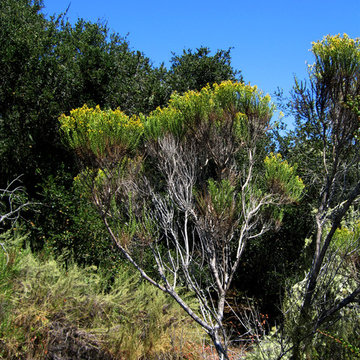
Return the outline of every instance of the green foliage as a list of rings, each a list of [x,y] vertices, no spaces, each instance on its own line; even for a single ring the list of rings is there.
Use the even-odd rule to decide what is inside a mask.
[[[309,69],[310,75],[314,80],[319,88],[323,88],[319,93],[324,99],[328,108],[327,120],[334,128],[330,135],[331,142],[339,146],[345,138],[352,143],[359,135],[360,124],[358,107],[359,101],[359,93],[358,85],[360,81],[359,75],[360,67],[360,38],[352,39],[346,34],[341,37],[340,35],[332,36],[328,35],[321,41],[313,43],[312,50],[315,57],[315,63]],[[335,105],[340,107],[340,113],[336,113]],[[337,138],[341,135],[341,139]]]
[[[310,67],[312,75],[320,82],[327,81],[331,79],[339,81],[344,80],[349,80],[352,82],[358,81],[358,73],[360,69],[360,39],[351,39],[348,35],[344,34],[342,37],[339,35],[333,36],[327,35],[320,41],[314,42],[312,45],[312,51],[315,57],[315,64]]]
[[[331,316],[330,321],[318,327],[317,332],[312,328],[317,319],[333,304],[338,304],[358,287],[358,265],[359,227],[358,223],[345,226],[337,230],[331,245],[333,252],[326,262],[319,276],[319,283],[316,296],[314,296],[312,306],[308,313],[309,318],[307,323],[299,323],[298,315],[306,287],[306,278],[294,285],[284,301],[284,310],[285,318],[284,325],[287,330],[287,334],[291,334],[295,328],[294,324],[298,324],[301,328],[308,331],[308,337],[301,340],[307,345],[306,352],[311,352],[314,359],[326,359],[330,358],[349,359],[356,358],[356,347],[360,334],[360,323],[358,315],[358,306],[355,302],[352,306],[342,308],[339,312]],[[320,294],[326,294],[326,299]]]
[[[300,359],[344,359],[350,360],[360,358],[360,353],[357,346],[360,334],[360,323],[358,313],[358,304],[341,309],[341,311],[332,317],[330,322],[315,331],[308,323],[297,324],[309,335],[301,341],[307,345],[301,349]],[[294,285],[286,295],[283,304],[285,317],[283,321],[283,325],[286,329],[285,336],[280,327],[274,327],[269,333],[259,339],[258,343],[254,345],[252,350],[249,354],[249,359],[278,359],[281,354],[283,359],[292,359],[291,355],[292,339],[288,337],[293,331],[298,320],[297,314],[298,314],[306,284],[306,278]],[[330,303],[334,300],[341,301],[343,297],[351,293],[356,287],[356,271],[353,264],[349,261],[343,262],[341,258],[337,256],[336,260],[331,262],[331,271],[328,271],[321,280],[322,286],[326,286],[330,285],[326,290],[326,299],[315,300],[312,309],[311,315],[315,321],[317,316]],[[348,242],[352,240],[353,236],[349,236]]]
[[[303,196],[298,203],[286,205],[285,207],[278,207],[269,209],[269,216],[274,219],[276,227],[274,231],[270,231],[263,236],[248,243],[247,250],[244,254],[243,261],[236,275],[234,282],[234,288],[241,293],[245,293],[250,297],[255,298],[260,311],[265,314],[269,314],[271,325],[282,323],[283,317],[281,307],[281,302],[288,287],[303,278],[304,272],[309,266],[309,252],[313,247],[304,247],[304,239],[307,237],[312,226],[311,208]]]
[[[209,195],[215,211],[219,215],[223,213],[230,213],[234,210],[235,200],[234,202],[235,188],[230,184],[229,180],[221,180],[220,182],[216,182],[212,179],[209,179],[208,184],[208,189]]]
[[[270,191],[284,198],[285,201],[294,202],[299,200],[303,192],[305,186],[302,181],[299,177],[295,175],[296,167],[290,166],[286,160],[283,160],[281,154],[274,155],[272,152],[269,157],[268,155],[264,160],[266,169],[265,176],[265,180]]]
[[[141,52],[131,50],[127,39],[112,33],[104,23],[93,23],[80,18],[74,26],[68,22],[64,14],[47,19],[42,12],[44,2],[28,0],[5,0],[0,2],[0,76],[2,80],[0,86],[0,187],[4,186],[20,174],[24,174],[22,179],[31,200],[38,202],[43,200],[56,202],[54,207],[48,203],[40,210],[42,214],[26,213],[27,227],[31,230],[30,239],[33,247],[41,248],[46,240],[60,238],[59,243],[63,244],[66,237],[69,245],[74,242],[74,236],[64,232],[65,225],[63,214],[68,212],[68,208],[60,208],[62,197],[64,206],[73,196],[70,182],[64,182],[57,191],[58,197],[53,199],[50,191],[55,191],[54,187],[47,189],[43,187],[61,172],[73,178],[79,170],[74,158],[60,139],[58,117],[86,104],[90,107],[101,106],[104,119],[110,120],[108,128],[103,123],[101,131],[105,131],[110,144],[101,140],[98,126],[93,123],[89,134],[83,132],[75,141],[85,141],[90,134],[93,148],[86,155],[88,162],[94,153],[107,152],[109,162],[116,162],[116,158],[136,147],[141,137],[136,128],[112,127],[114,119],[136,124],[139,118],[131,116],[140,112],[147,114],[158,106],[165,106],[176,83],[171,81],[167,70],[163,65],[156,69]],[[214,58],[207,55],[201,56],[200,63],[210,58],[212,66],[208,70],[207,75],[210,79],[212,72],[216,72],[216,80],[223,80],[232,74],[229,53],[219,52]],[[178,83],[185,82],[186,72],[175,76]],[[86,235],[87,231],[79,231],[75,237]],[[123,112],[106,110],[120,107]],[[74,134],[68,126],[67,131],[70,138]],[[87,236],[80,241],[87,244]],[[182,65],[174,66],[180,71]],[[55,208],[58,212],[58,224]],[[205,74],[201,71],[199,78]],[[78,151],[85,150],[79,147]]]
[[[181,95],[174,93],[167,107],[157,109],[142,119],[141,130],[143,141],[132,153],[119,153],[113,163],[104,162],[103,158],[112,158],[112,149],[105,144],[112,144],[112,132],[117,132],[117,126],[112,126],[110,132],[102,130],[104,114],[99,108],[91,111],[91,117],[79,116],[61,117],[62,129],[71,128],[68,144],[81,155],[91,153],[95,159],[95,169],[86,168],[78,177],[79,182],[91,196],[106,224],[114,242],[124,255],[142,274],[150,282],[161,288],[165,281],[167,291],[180,302],[169,284],[178,281],[197,294],[198,306],[202,307],[202,314],[219,312],[221,320],[216,317],[204,326],[203,320],[197,320],[214,339],[209,329],[215,320],[222,326],[223,309],[215,310],[216,297],[224,297],[237,268],[246,242],[263,234],[271,221],[266,213],[268,205],[282,205],[299,199],[304,186],[292,167],[278,157],[269,157],[263,161],[260,154],[255,157],[257,147],[264,149],[264,140],[274,108],[268,95],[264,95],[256,87],[236,82],[227,81],[195,91],[189,91]],[[148,264],[143,263],[140,249],[148,249]],[[93,137],[87,135],[93,123],[100,135]],[[145,267],[150,268],[150,262],[159,273],[154,277],[152,272],[144,272]],[[188,314],[193,314],[193,307],[185,302]],[[271,181],[280,183],[268,191]],[[97,142],[102,142],[104,152],[93,150],[101,147]],[[127,122],[119,125],[125,134]],[[214,295],[206,289],[214,285]],[[82,113],[83,109],[73,110],[72,114]],[[119,135],[114,141],[123,141]]]
[[[48,177],[42,184],[41,195],[41,203],[37,206],[30,231],[31,243],[33,249],[40,250],[45,246],[46,250],[56,257],[60,257],[66,263],[73,261],[80,264],[93,265],[99,265],[103,267],[107,267],[109,272],[114,273],[116,268],[120,262],[112,246],[109,238],[101,220],[98,216],[96,209],[89,202],[87,197],[76,186],[72,187],[73,177],[65,171],[59,171],[57,175]]]
[[[2,248],[0,252],[0,350],[0,358],[5,354],[1,352],[5,347],[5,340],[4,335],[8,330],[12,328],[11,320],[13,305],[12,303],[14,294],[13,287],[13,280],[19,273],[19,264],[21,257],[19,254],[23,254],[22,246],[27,236],[21,236],[16,231],[10,231],[0,234],[0,240],[4,245],[4,249]],[[10,342],[8,346],[12,346]],[[13,329],[15,334],[16,329]]]
[[[0,6],[0,41],[2,45],[0,52],[0,76],[2,80],[0,88],[0,96],[2,100],[0,106],[0,153],[2,160],[0,171],[1,176],[0,183],[4,183],[24,172],[26,185],[30,188],[32,196],[36,184],[44,177],[54,173],[58,165],[65,161],[67,166],[73,167],[73,160],[63,147],[59,140],[57,119],[60,114],[87,104],[91,106],[99,105],[103,108],[120,108],[129,115],[141,112],[147,113],[159,106],[165,105],[172,91],[181,89],[175,83],[186,83],[189,75],[192,80],[196,75],[206,83],[233,78],[229,52],[219,51],[214,57],[208,56],[209,50],[201,50],[195,56],[206,70],[206,79],[203,71],[195,65],[191,74],[185,65],[176,64],[174,59],[173,71],[177,73],[175,82],[169,81],[165,67],[154,68],[148,59],[140,52],[131,50],[127,41],[117,34],[111,34],[107,26],[101,23],[93,23],[80,19],[73,27],[63,15],[47,20],[41,12],[43,5],[41,1],[21,0],[3,0]],[[212,66],[206,65],[209,60]],[[199,62],[194,58],[194,64]]]
[[[151,142],[155,141],[170,133],[182,142],[185,137],[193,136],[198,148],[205,148],[213,158],[220,171],[225,171],[223,167],[227,160],[242,148],[246,149],[253,142],[261,127],[265,127],[272,115],[274,108],[271,104],[269,95],[264,96],[256,87],[228,81],[220,84],[214,84],[212,88],[208,85],[199,92],[189,91],[182,95],[174,94],[167,107],[157,109],[141,119],[134,116],[130,118],[118,110],[113,111],[109,110],[102,111],[99,107],[93,108],[83,107],[79,109],[72,110],[69,116],[62,115],[60,119],[62,133],[69,146],[75,150],[80,157],[93,158],[97,160],[94,166],[100,166],[102,170],[96,175],[88,170],[79,176],[80,182],[86,182],[85,178],[89,177],[95,179],[87,185],[94,186],[101,193],[101,188],[115,191],[117,184],[115,177],[123,178],[131,173],[128,155],[136,157],[136,149],[143,134],[146,141]],[[297,201],[302,193],[304,186],[302,182],[295,174],[296,169],[280,158],[272,155],[264,160],[265,170],[258,169],[265,172],[265,189],[270,189],[271,193],[278,194],[283,201],[290,202]],[[211,148],[217,141],[228,147],[229,154],[220,155],[212,152]],[[117,171],[109,171],[117,163]],[[213,198],[215,201],[215,192],[213,188]],[[211,186],[216,183],[209,183],[211,193]],[[135,165],[138,161],[134,157]],[[104,158],[111,161],[104,162]]]
[[[342,359],[360,359],[360,350],[357,346],[353,345],[343,338],[339,338],[333,335],[327,331],[322,331],[318,330],[318,334],[322,334],[322,342],[320,336],[318,336],[319,340],[318,341],[322,346],[320,355],[316,350],[314,358],[316,359],[327,358],[333,357],[335,353],[336,355]],[[350,329],[347,329],[346,333],[353,330],[351,325]],[[351,336],[356,342],[357,339],[356,335],[355,337]],[[352,321],[357,320],[350,318],[348,320]],[[350,334],[346,334],[347,338]],[[340,345],[343,349],[341,351]]]
[[[342,227],[337,229],[334,235],[334,239],[331,245],[334,249],[338,249],[342,254],[353,253],[359,253],[360,237],[360,221],[356,220],[358,215],[355,211],[355,220],[345,221]]]
[[[180,56],[173,53],[173,57],[171,60],[171,66],[168,77],[172,90],[181,93],[191,90],[197,90],[199,91],[208,84],[211,85],[215,83],[219,83],[226,80],[237,81],[242,81],[242,75],[231,67],[231,58],[230,53],[231,49],[226,50],[218,50],[212,57],[210,54],[210,49],[206,47],[201,47],[193,51],[191,49],[185,50]]]
[[[317,192],[321,191],[318,186],[326,183],[327,172],[339,169],[338,165],[340,162],[344,164],[348,163],[349,159],[357,158],[356,149],[358,145],[358,136],[360,125],[357,109],[357,101],[359,89],[360,49],[358,39],[351,39],[346,34],[333,36],[327,35],[323,40],[313,43],[312,50],[316,61],[308,68],[309,76],[309,84],[296,80],[292,97],[291,105],[296,117],[296,131],[289,136],[286,150],[287,156],[293,159],[299,159],[299,169],[304,182],[311,185],[312,189]],[[342,180],[344,186],[334,197],[333,207],[339,200],[339,196],[346,194],[345,188],[349,189],[356,178],[357,171],[356,166],[346,170],[347,174]],[[318,198],[311,195],[313,200]]]
[[[269,196],[287,206],[267,205],[254,224],[259,228],[270,219],[278,225],[275,232],[251,241],[238,272],[236,290],[253,293],[265,303],[278,301],[279,284],[293,282],[310,262],[308,254],[315,244],[303,248],[303,243],[312,233],[311,210],[326,185],[331,191],[323,212],[335,210],[358,181],[358,156],[360,100],[360,40],[338,35],[325,37],[311,46],[316,62],[309,67],[309,84],[296,81],[292,101],[298,128],[282,142],[283,157],[268,152],[266,134],[274,109],[269,97],[253,86],[243,84],[241,74],[231,67],[230,50],[219,50],[213,55],[204,47],[173,56],[169,71],[162,65],[156,69],[140,51],[132,51],[126,39],[110,32],[106,25],[79,20],[72,26],[63,15],[47,20],[42,13],[42,0],[2,0],[0,4],[0,158],[0,187],[21,173],[30,195],[43,203],[35,211],[24,214],[33,250],[44,248],[68,264],[68,274],[54,261],[41,261],[12,241],[8,233],[1,235],[0,263],[2,271],[0,275],[0,343],[12,357],[41,356],[68,333],[72,336],[67,356],[76,348],[102,349],[90,356],[148,357],[170,356],[170,346],[164,339],[176,336],[170,330],[171,316],[183,316],[177,309],[160,313],[166,301],[157,291],[142,284],[127,270],[123,271],[112,287],[100,273],[70,265],[72,260],[78,263],[106,266],[109,277],[117,274],[123,265],[112,247],[96,208],[89,204],[89,199],[107,203],[103,209],[117,215],[108,221],[114,225],[121,244],[153,274],[149,244],[164,239],[155,222],[146,212],[151,195],[140,198],[145,186],[139,179],[145,176],[160,196],[164,196],[166,206],[172,206],[165,178],[158,166],[160,142],[170,138],[176,148],[175,157],[185,169],[190,163],[184,154],[196,155],[194,183],[190,197],[203,221],[216,224],[212,235],[226,243],[227,230],[239,234],[240,213],[258,199]],[[358,271],[358,253],[359,223],[345,222],[336,231],[329,249],[337,252],[347,268],[336,263],[340,272],[332,278],[324,277],[323,283],[334,282],[324,298],[338,302],[354,288],[354,276]],[[324,331],[320,329],[311,340],[311,356],[316,359],[337,356],[345,359],[357,353],[359,326],[354,309],[343,309],[339,321]],[[242,192],[248,169],[248,150],[257,147],[251,191]],[[78,170],[73,157],[63,144],[71,147],[86,167],[73,187],[73,179]],[[304,284],[298,283],[289,301],[298,311]],[[265,357],[280,349],[272,336],[265,339]],[[297,318],[290,310],[286,322],[290,334]],[[180,208],[175,208],[173,220],[180,226],[184,221]],[[139,186],[129,196],[127,191],[137,180]],[[194,219],[189,216],[186,231],[194,226]],[[165,253],[169,244],[160,244],[159,249]],[[180,172],[174,171],[173,179],[178,179]],[[6,206],[2,201],[0,211],[5,212]],[[310,315],[315,317],[315,304]],[[308,193],[303,197],[305,183]],[[298,168],[288,164],[298,162]],[[17,198],[19,204],[26,198]]]
[[[142,112],[146,113],[164,103],[165,99],[161,92],[160,84],[163,80],[164,70],[154,69],[147,58],[140,53],[131,50],[127,41],[116,34],[111,34],[106,26],[100,23],[87,22],[81,19],[73,26],[61,16],[47,20],[41,12],[43,2],[26,0],[3,0],[0,5],[0,41],[2,45],[0,52],[0,75],[2,79],[0,90],[0,155],[3,160],[0,166],[0,183],[4,183],[24,172],[24,181],[34,197],[35,186],[49,175],[54,174],[63,162],[70,171],[74,171],[74,161],[59,140],[57,118],[62,114],[86,104],[90,106],[98,104],[102,107],[120,108],[128,114]]]
[[[35,169],[45,161],[50,167],[48,153],[53,152],[52,160],[56,160],[61,153],[55,144],[51,140],[57,138],[56,122],[51,129],[48,122],[49,114],[55,114],[57,105],[56,101],[61,99],[54,99],[55,84],[48,84],[57,78],[50,70],[51,61],[48,56],[52,46],[50,38],[56,31],[56,25],[48,23],[39,12],[42,6],[41,2],[22,0],[18,1],[6,0],[0,3],[0,41],[2,45],[0,51],[0,75],[2,79],[0,90],[1,103],[0,108],[0,153],[3,160],[0,165],[1,185],[21,174],[25,174],[24,181],[30,187],[29,176],[34,176]],[[48,144],[47,150],[40,157],[38,156]],[[56,34],[53,38],[56,42]]]

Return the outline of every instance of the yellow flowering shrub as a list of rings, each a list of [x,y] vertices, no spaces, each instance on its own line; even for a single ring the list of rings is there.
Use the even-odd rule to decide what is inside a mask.
[[[253,115],[260,117],[272,115],[275,106],[271,104],[271,99],[269,95],[265,95],[255,86],[247,85],[243,83],[227,81],[225,81],[219,84],[214,84],[213,88],[215,100],[219,107],[223,109],[227,109],[235,106],[237,113],[240,113],[247,117]]]
[[[160,137],[168,131],[175,133],[177,129],[181,129],[182,117],[181,112],[174,108],[170,107],[162,108],[158,107],[157,109],[150,114],[145,123],[145,133],[148,137],[152,139],[156,139]]]
[[[267,185],[271,192],[278,194],[285,199],[291,202],[298,201],[303,191],[305,186],[303,182],[299,177],[295,175],[296,169],[294,166],[290,166],[286,160],[283,160],[281,154],[270,153],[270,155],[265,158],[264,162],[266,171],[265,176],[266,185]]]
[[[70,111],[70,115],[62,114],[59,119],[61,125],[60,129],[71,148],[76,149],[81,156],[92,154],[96,157],[102,158],[106,155],[115,156],[120,153],[125,153],[136,148],[143,133],[143,125],[139,116],[135,116],[129,117],[118,109],[114,110],[101,110],[99,106],[92,108],[85,106]]]
[[[354,223],[347,224],[342,226],[336,230],[334,237],[334,241],[332,245],[336,248],[349,251],[356,250],[357,248],[357,253],[360,253],[358,249],[360,236],[360,219]]]
[[[189,133],[189,129],[193,129],[199,126],[203,122],[212,122],[219,130],[223,125],[223,121],[230,114],[234,120],[233,130],[238,137],[242,137],[248,135],[248,121],[255,119],[259,122],[268,122],[272,116],[274,110],[274,106],[269,95],[265,95],[254,86],[248,85],[242,83],[229,81],[225,81],[219,84],[214,84],[211,88],[209,85],[198,91],[189,91],[180,96],[178,93],[173,94],[170,100],[168,107],[157,109],[149,115],[145,124],[145,132],[149,138],[157,138],[165,133],[169,132],[177,136],[181,137]]]
[[[322,40],[312,43],[312,51],[316,60],[314,64],[309,67],[310,76],[314,78],[319,82],[324,82],[323,88],[327,88],[331,83],[334,88],[332,96],[336,94],[341,94],[339,99],[339,105],[349,110],[356,115],[355,121],[358,119],[357,123],[353,123],[354,135],[355,139],[359,139],[360,135],[360,97],[357,93],[358,87],[360,68],[360,38],[351,39],[345,32],[342,36],[339,34],[333,36],[329,35],[325,36]],[[349,127],[349,123],[345,126]]]
[[[320,66],[315,74],[317,76],[322,76],[325,72],[330,71],[330,75],[334,71],[343,71],[343,76],[347,75],[344,71],[352,73],[359,67],[360,59],[360,38],[352,39],[346,34],[342,36],[339,34],[334,36],[328,35],[324,37],[321,41],[313,42],[312,45],[312,52],[318,60],[316,63]]]

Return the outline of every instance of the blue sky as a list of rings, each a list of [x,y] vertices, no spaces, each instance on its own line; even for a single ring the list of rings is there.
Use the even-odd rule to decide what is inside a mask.
[[[141,51],[157,65],[163,62],[167,65],[171,57],[171,52],[181,53],[184,48],[194,49],[201,46],[207,46],[212,50],[232,48],[232,66],[242,71],[245,80],[271,94],[279,87],[287,94],[292,87],[294,74],[301,79],[306,78],[306,62],[311,63],[313,60],[310,52],[311,42],[322,39],[327,34],[347,33],[351,37],[360,37],[360,0],[280,0],[276,1],[254,0],[250,1],[236,0],[188,0],[176,1],[154,0],[44,0],[44,13],[49,15],[62,12],[70,5],[68,17],[73,24],[79,17],[93,21],[100,19],[107,21],[110,30],[124,36],[128,34],[127,38],[132,49]]]

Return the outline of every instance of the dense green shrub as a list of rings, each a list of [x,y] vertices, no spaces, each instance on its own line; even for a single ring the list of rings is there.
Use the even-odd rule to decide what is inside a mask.
[[[41,248],[45,245],[47,251],[51,253],[56,257],[61,256],[63,261],[74,261],[80,264],[87,265],[106,266],[109,270],[119,262],[118,256],[116,256],[109,239],[103,227],[103,223],[98,217],[96,211],[92,205],[85,199],[81,195],[73,185],[73,176],[62,169],[54,176],[49,176],[42,184],[41,195],[41,202],[36,208],[33,224],[31,228],[32,244],[35,249]]]

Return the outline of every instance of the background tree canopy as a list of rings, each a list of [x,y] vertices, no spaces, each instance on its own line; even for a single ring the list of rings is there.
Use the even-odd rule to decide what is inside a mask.
[[[77,197],[73,195],[71,178],[77,174],[78,167],[74,157],[62,143],[59,137],[57,117],[85,104],[92,106],[99,105],[103,108],[119,108],[128,115],[140,113],[146,114],[157,107],[165,105],[173,91],[185,91],[183,85],[190,78],[203,80],[189,84],[187,88],[198,89],[204,84],[233,78],[237,72],[231,68],[229,51],[219,51],[211,57],[209,49],[201,49],[192,54],[190,50],[177,58],[170,71],[163,66],[154,67],[149,59],[139,51],[132,50],[127,40],[119,35],[110,33],[106,24],[90,22],[80,19],[72,26],[64,14],[47,20],[41,12],[42,1],[20,0],[5,0],[0,3],[0,74],[1,78],[0,89],[0,184],[4,187],[19,174],[31,198],[44,204],[35,215],[36,220],[27,218],[37,226],[30,226],[33,242],[37,246],[43,247],[43,238],[58,238],[66,234],[66,247],[82,241],[89,236],[78,232],[65,233],[74,221],[74,228],[79,229],[76,220],[79,211]],[[64,216],[63,222],[56,221],[60,209]],[[63,241],[59,240],[56,245],[60,252]]]
[[[105,24],[88,22],[80,18],[74,26],[69,23],[64,14],[48,21],[41,12],[42,1],[6,0],[0,4],[0,40],[2,45],[0,51],[0,74],[1,78],[0,95],[0,125],[1,129],[0,152],[3,159],[0,171],[1,177],[0,182],[4,184],[20,174],[24,174],[24,181],[31,194],[40,181],[56,171],[61,163],[65,163],[69,170],[74,166],[71,157],[59,140],[57,119],[60,114],[87,104],[91,106],[99,105],[103,108],[119,108],[127,114],[147,113],[161,105],[165,105],[174,90],[181,92],[190,89],[199,89],[207,84],[234,78],[237,72],[230,67],[230,51],[218,51],[214,56],[210,56],[210,50],[203,47],[193,54],[190,49],[181,56],[175,56],[170,72],[162,66],[156,69],[140,51],[132,51],[126,39],[116,34],[111,34]]]

